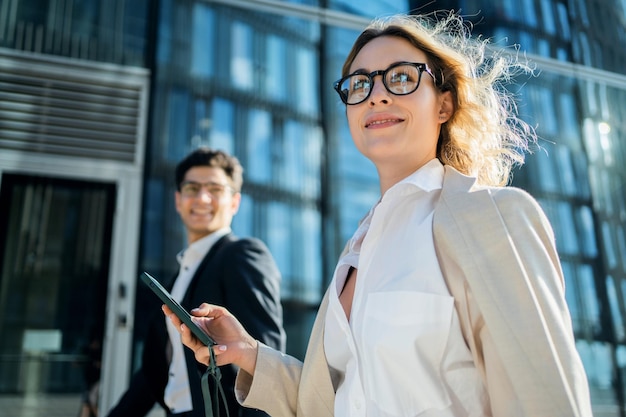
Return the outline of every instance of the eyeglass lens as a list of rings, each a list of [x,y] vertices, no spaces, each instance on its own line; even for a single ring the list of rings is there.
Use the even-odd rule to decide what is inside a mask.
[[[352,74],[341,81],[338,89],[343,101],[347,104],[357,104],[366,100],[369,96],[372,90],[374,83],[374,77],[380,74],[383,78],[383,84],[389,92],[395,95],[406,95],[412,93],[418,88],[421,77],[421,68],[416,64],[410,64],[405,63],[394,65],[383,71],[375,71],[369,74]]]
[[[212,197],[218,198],[222,196],[227,188],[231,188],[228,185],[210,182],[208,183],[202,183],[191,181],[186,181],[181,184],[180,191],[183,196],[188,197],[194,197],[198,196],[201,192],[204,187]]]

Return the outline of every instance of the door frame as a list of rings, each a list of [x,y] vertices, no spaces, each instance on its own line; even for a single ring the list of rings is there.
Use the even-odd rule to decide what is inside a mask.
[[[142,190],[142,171],[135,166],[108,161],[74,158],[65,156],[41,155],[3,150],[0,154],[0,185],[4,173],[46,176],[59,178],[113,183],[116,189],[115,196],[115,206],[112,226],[105,324],[104,328],[101,385],[99,408],[102,414],[114,404],[124,391],[128,383],[132,361],[132,351],[135,299],[137,276]]]

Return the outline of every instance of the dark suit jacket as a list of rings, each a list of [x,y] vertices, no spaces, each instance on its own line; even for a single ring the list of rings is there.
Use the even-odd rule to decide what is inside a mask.
[[[282,351],[286,348],[286,338],[282,323],[282,307],[280,303],[280,273],[268,249],[260,240],[252,238],[238,238],[231,233],[216,242],[200,264],[181,303],[188,311],[204,302],[224,306],[237,317],[251,335],[266,344]],[[163,399],[169,369],[168,348],[169,341],[163,314],[155,314],[146,337],[141,367],[133,376],[128,389],[108,417],[136,417],[146,415],[157,402],[166,409]],[[185,348],[185,353],[194,410],[185,416],[204,417],[204,406],[200,379],[206,368],[196,361],[192,351]],[[233,390],[236,370],[233,365],[221,367],[222,381],[231,417],[267,416],[262,412],[241,407],[236,401]],[[226,415],[222,408],[220,416]]]

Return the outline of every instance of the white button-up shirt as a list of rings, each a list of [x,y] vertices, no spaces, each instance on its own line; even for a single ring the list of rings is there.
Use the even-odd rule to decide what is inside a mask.
[[[349,243],[349,252],[339,260],[330,288],[330,301],[325,323],[324,345],[328,363],[341,377],[336,387],[335,415],[345,417],[365,416],[370,417],[458,417],[490,415],[487,394],[462,335],[454,305],[438,263],[433,240],[432,224],[434,208],[441,192],[444,170],[440,162],[435,159],[388,190],[363,220]],[[350,267],[357,268],[357,277],[349,323],[339,300]]]
[[[172,413],[180,413],[193,410],[193,405],[191,395],[183,345],[179,333],[167,317],[165,320],[172,348],[172,357],[169,369],[169,376],[164,395],[164,401]],[[172,298],[180,303],[184,297],[190,283],[200,264],[215,242],[232,230],[229,228],[224,228],[194,242],[185,250],[177,255],[177,259],[180,265],[179,273],[171,291]]]

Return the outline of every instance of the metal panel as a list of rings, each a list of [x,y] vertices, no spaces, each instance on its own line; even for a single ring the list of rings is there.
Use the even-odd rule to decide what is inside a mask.
[[[142,112],[147,96],[147,70],[103,64],[93,64],[39,54],[22,53],[0,48],[0,149],[32,153],[38,153],[121,162],[141,165],[140,152],[142,145],[145,119]]]

